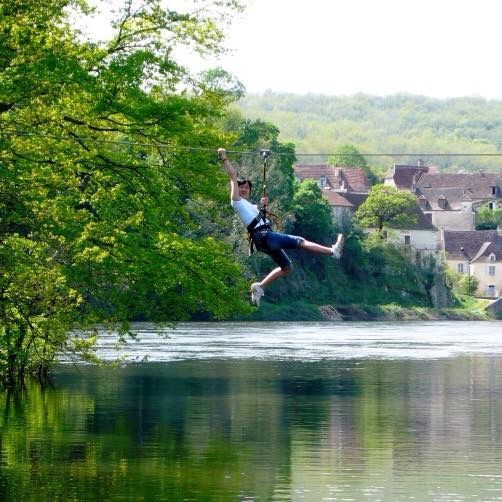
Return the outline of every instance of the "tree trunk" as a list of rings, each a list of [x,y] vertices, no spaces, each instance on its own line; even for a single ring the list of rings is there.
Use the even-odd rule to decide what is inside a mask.
[[[9,345],[8,349],[7,364],[7,385],[12,386],[24,378],[25,364],[21,362],[25,359],[21,357],[23,342],[26,334],[26,330],[25,326],[21,325],[19,327],[19,331],[13,345]]]

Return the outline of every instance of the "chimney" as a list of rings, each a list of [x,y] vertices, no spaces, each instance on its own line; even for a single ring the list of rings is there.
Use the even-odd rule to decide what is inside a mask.
[[[417,193],[417,189],[416,185],[417,181],[417,177],[416,174],[413,174],[412,179],[411,186],[411,190],[413,193]]]

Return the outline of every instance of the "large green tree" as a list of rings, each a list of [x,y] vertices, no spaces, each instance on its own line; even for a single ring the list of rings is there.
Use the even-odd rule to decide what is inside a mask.
[[[356,215],[362,226],[377,228],[380,232],[385,228],[405,228],[413,226],[416,222],[416,209],[417,205],[415,196],[407,191],[400,191],[393,187],[386,185],[376,185],[371,188],[368,196],[362,205],[356,210]]]
[[[88,355],[94,337],[67,339],[69,329],[88,328],[98,322],[121,322],[121,332],[127,332],[129,319],[181,320],[200,310],[218,318],[243,309],[240,269],[231,258],[230,248],[208,236],[192,236],[188,205],[193,199],[208,204],[222,200],[219,168],[208,160],[215,154],[205,150],[223,142],[228,137],[215,126],[226,105],[243,90],[219,69],[197,79],[173,57],[173,50],[183,43],[202,53],[218,52],[223,35],[222,20],[240,5],[236,2],[209,1],[191,11],[168,10],[158,0],[125,1],[117,15],[111,39],[102,43],[84,40],[69,27],[68,12],[84,15],[89,11],[84,0],[54,0],[47,2],[20,0],[0,5],[0,293],[0,370],[12,380],[26,371],[46,371],[58,350],[75,350]]]

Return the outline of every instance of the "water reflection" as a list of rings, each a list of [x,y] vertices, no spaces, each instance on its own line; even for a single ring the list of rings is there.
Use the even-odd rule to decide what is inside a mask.
[[[60,367],[54,376],[54,386],[42,388],[29,382],[23,395],[1,393],[0,500],[257,500],[473,500],[502,500],[502,357],[474,356],[440,360],[339,360],[313,362],[233,360],[191,361],[134,365],[116,370]]]

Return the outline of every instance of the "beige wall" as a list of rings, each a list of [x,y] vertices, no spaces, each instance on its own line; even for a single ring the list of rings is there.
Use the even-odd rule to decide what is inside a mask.
[[[487,257],[482,259],[472,263],[470,273],[478,279],[479,283],[478,288],[476,292],[476,296],[481,297],[490,297],[488,286],[493,284],[495,287],[494,297],[502,296],[502,261],[490,262]],[[469,272],[469,265],[467,260],[453,260],[447,259],[447,263],[450,269],[458,273],[458,264],[463,264],[463,275],[467,275]],[[490,276],[488,266],[495,266],[495,276]]]
[[[394,229],[389,232],[389,239],[393,242],[400,244],[404,244],[406,235],[410,235],[410,245],[419,251],[424,250],[430,250],[435,251],[439,249],[439,232],[431,230],[401,230]]]
[[[436,226],[439,229],[469,231],[475,229],[474,218],[474,213],[461,211],[424,211],[425,214],[432,214],[432,224]]]
[[[471,264],[472,268],[472,273],[479,281],[478,291],[479,296],[487,297],[491,296],[488,289],[489,285],[495,285],[495,297],[502,295],[502,261],[494,262],[490,262],[487,258],[483,258]],[[495,266],[495,275],[490,277],[489,273],[489,266]]]

